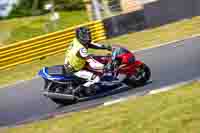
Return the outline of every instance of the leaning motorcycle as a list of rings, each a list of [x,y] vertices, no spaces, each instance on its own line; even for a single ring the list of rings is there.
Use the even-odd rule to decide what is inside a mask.
[[[58,104],[65,104],[75,102],[79,100],[95,96],[100,94],[107,93],[114,90],[121,85],[124,84],[131,86],[145,85],[151,77],[151,73],[150,69],[147,65],[140,61],[136,59],[134,54],[127,49],[119,46],[113,46],[111,55],[99,56],[90,56],[93,58],[104,64],[105,64],[105,69],[100,72],[96,71],[96,72],[101,78],[100,82],[94,84],[89,87],[83,87],[82,85],[88,81],[75,76],[72,72],[67,72],[63,65],[59,65],[50,67],[45,67],[38,72],[39,76],[43,78],[45,82],[43,91],[43,95],[49,98],[53,101]],[[126,75],[126,78],[119,82],[116,82],[119,75]],[[94,72],[95,70],[90,70]],[[91,68],[87,68],[88,70]]]

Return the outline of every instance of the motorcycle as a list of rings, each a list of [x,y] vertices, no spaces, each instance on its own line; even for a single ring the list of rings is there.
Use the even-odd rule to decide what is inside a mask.
[[[150,69],[147,65],[140,61],[136,59],[134,54],[127,49],[122,47],[117,46],[113,46],[112,53],[104,56],[90,56],[93,58],[104,64],[105,64],[105,68],[101,71],[92,70],[89,66],[87,69],[94,72],[100,76],[101,78],[100,82],[94,84],[89,87],[83,87],[83,84],[87,82],[86,80],[75,76],[72,72],[66,70],[65,65],[60,65],[49,67],[45,67],[40,70],[38,74],[44,79],[45,83],[43,91],[43,95],[49,98],[53,101],[58,104],[66,104],[78,101],[82,99],[92,97],[99,94],[106,93],[114,90],[121,85],[125,84],[128,86],[136,86],[145,85],[151,77],[151,73]],[[126,78],[125,78],[119,82],[117,79],[119,75],[126,75]]]

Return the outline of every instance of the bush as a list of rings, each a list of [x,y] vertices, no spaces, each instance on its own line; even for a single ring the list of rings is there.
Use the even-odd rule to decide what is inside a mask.
[[[19,17],[30,16],[43,14],[42,13],[43,11],[44,13],[43,8],[39,8],[40,4],[39,6],[39,2],[37,8],[33,10],[35,11],[33,12],[32,8],[34,0],[20,0],[20,1],[19,5],[15,6],[12,11],[8,17],[8,18]],[[44,0],[39,0],[40,2]],[[35,12],[38,12],[36,15]]]
[[[11,13],[7,18],[19,17],[30,16],[41,15],[46,13],[49,11],[44,10],[44,5],[50,1],[48,0],[21,0],[18,6],[14,7]],[[83,0],[54,0],[55,8],[58,11],[64,11],[81,10],[85,8]],[[34,8],[33,6],[35,1],[37,1],[37,4]]]
[[[57,6],[56,6],[58,10],[77,10],[84,9],[85,8],[83,0],[57,0],[56,3]]]

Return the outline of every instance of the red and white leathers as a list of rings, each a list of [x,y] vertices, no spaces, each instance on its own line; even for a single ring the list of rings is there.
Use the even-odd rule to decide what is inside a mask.
[[[80,57],[85,59],[87,63],[92,70],[103,70],[104,66],[104,64],[103,64],[89,56],[88,53],[88,49],[86,48],[82,48],[78,51],[77,56],[81,56]],[[84,70],[80,70],[76,72],[74,72],[74,76],[75,74],[76,76],[87,80],[89,82],[87,82],[82,86],[89,87],[91,85],[100,81],[100,77],[96,74],[91,71],[90,71],[86,69],[82,69]],[[96,43],[92,43],[87,47],[95,49],[106,49],[104,45],[101,45]],[[66,57],[65,62],[65,64],[68,64],[68,61]]]
[[[86,70],[81,70],[77,72],[74,73],[76,76],[87,80],[89,82],[87,82],[82,86],[89,87],[91,85],[100,81],[100,77],[96,74],[90,71],[85,69]],[[90,58],[88,59],[87,60],[88,64],[91,69],[96,70],[103,70],[104,66],[105,65],[91,58]]]

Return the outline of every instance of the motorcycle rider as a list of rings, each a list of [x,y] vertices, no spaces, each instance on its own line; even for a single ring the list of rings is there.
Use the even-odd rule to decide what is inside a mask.
[[[68,46],[65,57],[65,65],[64,65],[66,70],[69,71],[73,72],[76,76],[87,80],[89,82],[87,82],[82,86],[87,87],[88,87],[91,85],[100,81],[100,77],[96,74],[86,69],[85,68],[86,64],[88,64],[90,65],[88,66],[94,70],[103,70],[104,66],[105,65],[96,60],[91,57],[88,53],[88,48],[97,49],[102,49],[110,51],[112,50],[112,47],[109,45],[103,45],[92,42],[91,33],[88,27],[80,27],[76,29],[76,37],[74,38],[72,43]]]

